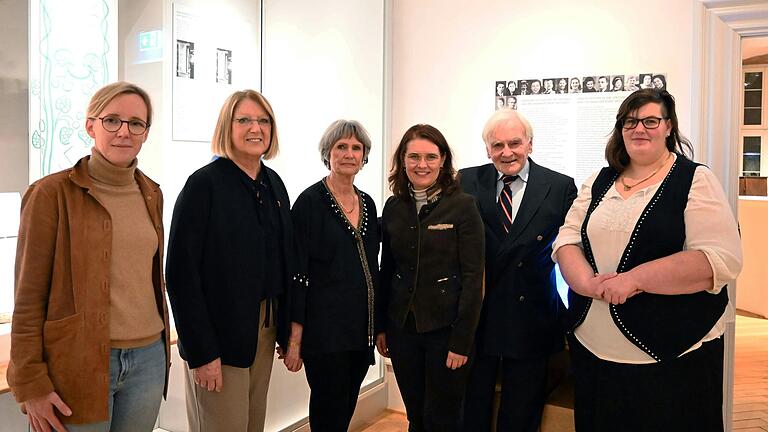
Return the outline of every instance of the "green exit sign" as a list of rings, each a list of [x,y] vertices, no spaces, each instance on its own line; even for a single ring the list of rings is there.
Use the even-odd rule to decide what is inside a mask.
[[[154,30],[156,31],[141,32],[138,37],[139,41],[139,51],[157,50],[161,47],[161,30]]]

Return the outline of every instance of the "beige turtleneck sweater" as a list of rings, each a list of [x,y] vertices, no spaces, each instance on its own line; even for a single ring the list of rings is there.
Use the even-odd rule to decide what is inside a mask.
[[[94,180],[91,192],[108,211],[111,217],[112,227],[112,256],[110,266],[110,338],[112,348],[134,348],[144,346],[157,340],[165,327],[157,307],[152,279],[152,268],[153,258],[158,248],[157,235],[134,175],[137,163],[136,159],[128,168],[115,166],[105,159],[94,147],[88,163],[89,176]]]

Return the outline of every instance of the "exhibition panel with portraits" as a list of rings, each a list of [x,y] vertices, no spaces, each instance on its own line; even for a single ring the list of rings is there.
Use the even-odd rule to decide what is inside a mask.
[[[494,110],[509,108],[521,111],[536,127],[536,141],[547,144],[536,147],[536,160],[553,169],[571,175],[579,185],[598,167],[604,162],[603,149],[594,144],[602,141],[613,125],[614,120],[611,114],[615,112],[623,100],[632,92],[642,88],[666,89],[666,73],[650,73],[596,74],[585,76],[565,75],[558,77],[548,77],[501,81],[494,81]]]

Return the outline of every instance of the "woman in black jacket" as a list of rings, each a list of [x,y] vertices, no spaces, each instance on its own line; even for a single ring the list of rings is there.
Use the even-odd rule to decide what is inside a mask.
[[[178,333],[180,355],[185,360],[187,413],[191,431],[261,431],[264,427],[266,400],[276,340],[284,347],[287,338],[289,301],[287,276],[295,273],[295,259],[289,199],[284,185],[277,173],[265,166],[262,160],[274,157],[278,151],[277,129],[272,108],[261,94],[252,90],[234,92],[225,102],[220,112],[212,143],[212,151],[219,157],[190,176],[178,197],[174,210],[170,233],[167,263],[167,287]]]
[[[410,431],[451,431],[461,429],[461,408],[468,371],[467,363],[471,354],[475,332],[481,310],[484,261],[484,227],[473,198],[458,189],[451,151],[443,135],[433,126],[420,124],[412,127],[405,133],[394,155],[389,181],[394,196],[387,201],[382,214],[383,238],[381,272],[381,297],[376,301],[382,312],[377,315],[377,348],[382,355],[391,357],[398,384],[406,407]]]
[[[330,172],[328,176],[306,189],[295,202],[292,213],[299,252],[300,273],[294,276],[291,334],[284,362],[289,371],[298,371],[305,363],[307,380],[310,387],[309,418],[311,429],[321,431],[347,431],[355,409],[361,384],[370,365],[374,363],[374,298],[378,280],[379,237],[375,203],[369,195],[354,186],[354,178],[366,162],[371,146],[370,138],[360,122],[338,119],[327,128],[320,141],[319,148],[322,160]]]

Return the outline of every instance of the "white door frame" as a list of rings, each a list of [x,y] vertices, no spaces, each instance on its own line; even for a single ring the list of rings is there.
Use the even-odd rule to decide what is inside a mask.
[[[740,108],[742,95],[741,80],[741,37],[768,35],[768,4],[763,0],[692,0],[694,4],[694,45],[692,75],[692,131],[699,134],[693,136],[698,144],[698,159],[709,166],[721,181],[734,212],[737,212],[739,164],[738,157]],[[726,431],[732,431],[735,321],[727,324],[725,339],[724,380],[724,418]],[[730,289],[731,305],[735,305],[736,289]]]

